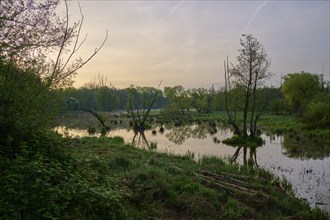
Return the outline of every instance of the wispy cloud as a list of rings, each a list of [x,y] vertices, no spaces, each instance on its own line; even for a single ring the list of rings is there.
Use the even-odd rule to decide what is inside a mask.
[[[242,33],[246,33],[249,29],[253,21],[255,20],[259,13],[269,1],[270,0],[266,0],[264,1],[259,5],[258,6],[254,12],[252,16],[243,30]]]

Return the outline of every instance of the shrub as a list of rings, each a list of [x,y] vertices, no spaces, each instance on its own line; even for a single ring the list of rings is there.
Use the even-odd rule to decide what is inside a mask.
[[[128,190],[120,185],[117,179],[108,175],[102,175],[96,171],[90,163],[80,163],[72,156],[70,146],[70,140],[61,138],[60,136],[51,132],[37,132],[31,136],[30,140],[20,143],[20,149],[15,158],[8,158],[6,154],[6,148],[11,148],[11,146],[0,146],[0,188],[1,196],[0,217],[6,219],[13,219],[17,218],[30,219],[104,219],[125,218],[127,213],[124,207],[124,203],[125,199],[128,195]]]
[[[0,144],[9,144],[13,146],[15,142],[17,146],[21,140],[27,140],[34,131],[48,126],[51,120],[59,108],[60,104],[60,99],[56,91],[51,89],[43,83],[41,79],[31,70],[19,70],[16,66],[9,64],[4,64],[0,62],[0,140]]]
[[[330,127],[330,104],[326,102],[322,102],[318,101],[319,102],[312,102],[308,105],[307,110],[304,116],[304,123],[305,121],[308,125],[308,127],[316,128],[323,128]]]

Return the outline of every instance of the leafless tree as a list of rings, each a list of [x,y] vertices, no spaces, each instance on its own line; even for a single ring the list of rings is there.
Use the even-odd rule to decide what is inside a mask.
[[[229,68],[228,59],[224,66],[225,70],[225,86],[226,106],[227,114],[229,118],[229,123],[233,126],[236,133],[244,136],[248,136],[248,132],[251,137],[256,136],[257,127],[257,123],[264,111],[265,105],[261,108],[257,109],[257,90],[262,85],[264,80],[270,77],[269,67],[271,62],[263,46],[256,38],[251,35],[243,35],[244,39],[239,40],[242,47],[239,51],[239,55],[237,57],[237,63],[233,64],[231,68]],[[232,111],[232,96],[231,91],[233,91],[233,87],[238,88],[242,91],[243,97],[242,111],[243,115],[243,128],[240,130],[235,119],[234,119]]]
[[[33,69],[48,86],[54,88],[71,85],[73,77],[77,72],[81,68],[95,56],[105,44],[108,35],[107,31],[103,41],[100,46],[95,49],[88,58],[84,60],[76,56],[79,50],[86,40],[87,34],[82,40],[80,36],[84,18],[79,2],[78,4],[81,15],[81,20],[70,25],[69,8],[66,0],[64,1],[65,7],[65,17],[61,16],[56,10],[61,2],[60,0],[0,0],[0,58],[1,62],[9,62],[13,63],[22,69]],[[50,58],[50,54],[56,54],[54,59]]]
[[[135,130],[144,131],[145,129],[146,122],[147,120],[152,107],[154,104],[158,96],[159,90],[160,92],[159,87],[161,86],[162,82],[161,80],[156,90],[150,91],[150,88],[137,88],[139,89],[142,96],[137,101],[135,96],[134,98],[134,92],[138,92],[136,88],[132,85],[128,90],[128,96],[127,111],[131,116],[134,124],[134,128]]]

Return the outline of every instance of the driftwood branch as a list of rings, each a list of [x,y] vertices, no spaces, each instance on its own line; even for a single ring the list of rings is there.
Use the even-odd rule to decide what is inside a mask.
[[[110,130],[110,126],[109,128],[105,123],[106,119],[105,121],[104,118],[99,114],[98,113],[91,110],[87,110],[89,109],[85,110],[85,111],[90,113],[96,117],[101,124],[103,128],[104,127],[107,131]]]

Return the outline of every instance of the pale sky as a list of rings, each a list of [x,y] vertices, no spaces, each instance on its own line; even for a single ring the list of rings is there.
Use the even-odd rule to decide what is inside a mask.
[[[80,2],[85,17],[82,34],[88,33],[88,37],[79,54],[83,58],[94,51],[101,43],[108,28],[109,36],[103,49],[83,69],[79,70],[74,85],[79,87],[93,79],[96,74],[104,75],[116,88],[125,88],[132,84],[139,86],[157,86],[160,80],[164,80],[162,86],[182,85],[186,88],[197,88],[201,87],[210,88],[213,83],[216,87],[224,83],[223,61],[228,55],[231,62],[236,62],[241,34],[251,34],[263,44],[272,62],[270,69],[274,76],[268,81],[268,85],[279,86],[281,73],[284,74],[303,71],[321,74],[323,69],[326,80],[330,78],[329,72],[330,48],[329,0],[321,1],[210,1],[144,1],[84,0]],[[69,7],[72,21],[79,19],[78,1],[69,1]]]

